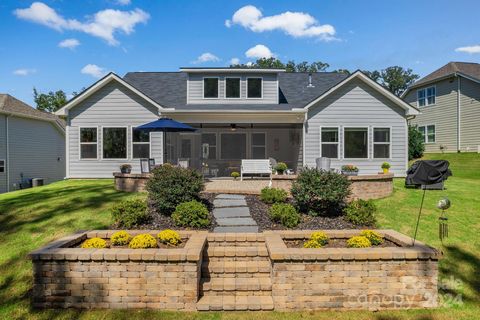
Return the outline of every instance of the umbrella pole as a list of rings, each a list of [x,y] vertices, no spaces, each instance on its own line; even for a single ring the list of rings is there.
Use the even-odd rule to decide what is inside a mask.
[[[424,188],[422,198],[421,205],[419,211],[418,217],[417,220],[415,231],[413,242],[413,247],[415,244],[415,243],[417,235],[419,223],[422,210],[425,196],[426,188]]]

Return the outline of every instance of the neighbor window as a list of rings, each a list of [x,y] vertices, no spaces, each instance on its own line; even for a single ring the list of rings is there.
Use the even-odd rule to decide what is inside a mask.
[[[225,81],[225,97],[228,98],[240,98],[240,78],[226,78]]]
[[[80,159],[97,159],[97,128],[93,127],[91,128],[80,128]]]
[[[103,159],[127,159],[127,129],[123,127],[104,127],[102,132],[103,150]]]
[[[417,105],[420,107],[432,105],[436,103],[436,86],[426,88],[417,90]]]
[[[0,173],[4,173],[5,171],[5,160],[0,160]]]
[[[247,81],[247,98],[262,98],[262,78],[248,78]]]
[[[338,133],[338,128],[326,128],[326,127],[321,129],[321,156],[323,157],[334,158],[334,159],[338,158],[338,144],[339,140]]]
[[[373,151],[373,157],[376,158],[390,158],[390,145],[391,139],[390,128],[374,128],[374,139],[373,144],[374,142]]]
[[[205,159],[216,159],[217,141],[217,137],[216,133],[202,133],[201,139],[202,141],[202,157]]]
[[[436,137],[436,130],[435,125],[428,125],[426,126],[422,126],[418,127],[418,129],[424,138],[424,142],[427,143],[435,143]]]
[[[218,98],[218,87],[219,79],[217,78],[204,78],[203,80],[204,98]]]
[[[237,160],[246,159],[246,133],[221,133],[221,160]]]
[[[137,130],[134,128],[132,128],[132,158],[135,159],[146,158],[150,158],[150,133],[144,130]]]
[[[266,157],[266,137],[265,133],[252,133],[251,137],[252,139],[251,146],[252,144],[252,159],[265,159]]]
[[[359,159],[368,158],[368,128],[344,128],[344,158],[355,158]]]

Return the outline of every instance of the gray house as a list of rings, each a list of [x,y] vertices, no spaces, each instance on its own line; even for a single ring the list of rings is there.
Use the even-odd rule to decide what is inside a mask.
[[[409,122],[417,126],[424,135],[425,140],[426,152],[480,152],[480,63],[451,62],[416,82],[403,94],[403,99],[412,106],[419,108],[421,113]]]
[[[16,190],[26,185],[28,179],[37,178],[44,178],[44,184],[63,179],[65,175],[65,125],[64,121],[52,114],[36,110],[23,102],[7,94],[0,94],[0,193]]]
[[[391,163],[393,174],[404,177],[407,166],[407,119],[418,114],[417,109],[401,100],[360,72],[347,75],[336,73],[287,73],[282,69],[188,68],[184,68],[177,72],[134,72],[126,74],[123,78],[111,73],[92,85],[56,113],[67,120],[67,178],[108,178],[124,163],[132,164],[133,172],[140,172],[139,158],[155,158],[156,162],[182,163],[199,170],[206,176],[213,177],[227,176],[233,171],[240,171],[241,159],[275,159],[286,163],[293,170],[306,166],[315,166],[315,159],[322,156],[332,158],[332,167],[338,169],[345,164],[353,164],[359,167],[361,174],[374,174],[380,171],[381,164],[386,161]],[[159,117],[168,117],[191,125],[199,129],[194,133],[168,133],[166,139],[166,156],[164,160],[162,133],[147,134],[134,129]]]

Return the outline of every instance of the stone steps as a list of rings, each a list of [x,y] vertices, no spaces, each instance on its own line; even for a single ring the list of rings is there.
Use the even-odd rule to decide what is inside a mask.
[[[266,277],[270,278],[271,269],[271,265],[269,261],[259,260],[261,261],[228,261],[218,260],[216,261],[204,261],[202,264],[202,274],[206,278],[229,278],[238,276],[246,278],[251,277]]]
[[[238,277],[234,278],[202,278],[200,282],[204,295],[211,291],[219,293],[228,293],[233,294],[233,292],[241,292],[239,291],[247,292],[251,295],[255,295],[256,292],[263,291],[267,291],[271,296],[272,285],[270,276],[269,278],[261,277],[247,278],[242,277]]]
[[[239,246],[208,246],[207,253],[208,259],[212,260],[212,258],[220,258],[225,259],[239,257],[261,257],[266,259],[268,256],[268,252],[266,247],[263,243],[263,245],[259,245],[247,247]]]
[[[273,300],[271,296],[236,296],[232,295],[220,296],[210,296],[206,295],[201,298],[197,303],[197,310],[202,311],[248,311],[246,310],[255,311],[262,311],[273,310]]]

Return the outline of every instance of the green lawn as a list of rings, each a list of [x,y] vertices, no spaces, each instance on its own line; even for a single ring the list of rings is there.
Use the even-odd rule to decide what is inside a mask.
[[[32,283],[31,264],[26,257],[27,253],[54,239],[80,229],[106,228],[110,223],[109,207],[117,201],[134,195],[114,191],[112,180],[74,180],[59,182],[43,187],[0,195],[0,319],[192,319],[252,319],[252,313],[187,313],[144,311],[63,311],[32,311],[29,306],[29,292]],[[480,154],[449,154],[445,155],[429,155],[429,158],[443,158],[450,161],[454,176],[448,180],[446,191],[427,191],[424,214],[420,226],[419,239],[442,250],[445,256],[440,265],[441,277],[458,281],[454,289],[442,291],[444,298],[448,293],[455,297],[460,293],[463,303],[432,310],[389,311],[383,312],[319,312],[287,313],[269,312],[254,314],[257,319],[376,319],[380,320],[401,319],[469,319],[478,318],[480,313],[480,254],[479,243],[480,219],[478,209],[478,202],[480,198]],[[381,228],[392,228],[409,235],[413,234],[416,216],[421,197],[421,190],[403,189],[403,180],[395,180],[394,196],[376,201],[379,208],[379,223]],[[452,202],[452,207],[449,211],[450,223],[450,237],[443,248],[438,239],[437,218],[439,211],[434,204],[443,196],[448,196]]]

